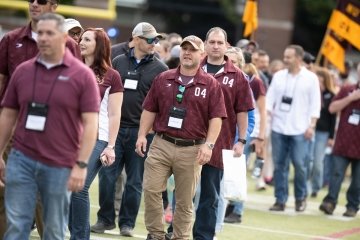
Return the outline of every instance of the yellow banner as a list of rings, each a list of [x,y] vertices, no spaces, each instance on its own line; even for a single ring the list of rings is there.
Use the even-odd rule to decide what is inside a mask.
[[[245,24],[244,34],[242,34],[246,37],[252,34],[258,27],[258,18],[257,11],[258,13],[257,6],[257,1],[253,0],[247,0],[244,10],[243,16],[242,20]]]
[[[328,34],[325,37],[323,46],[321,50],[321,52],[340,72],[344,72],[345,70],[344,61],[345,63],[345,51],[343,47],[332,37]]]
[[[336,34],[345,39],[354,46],[358,49],[360,50],[360,25],[353,21],[344,14],[338,10],[334,10],[328,25],[328,28],[334,31]]]

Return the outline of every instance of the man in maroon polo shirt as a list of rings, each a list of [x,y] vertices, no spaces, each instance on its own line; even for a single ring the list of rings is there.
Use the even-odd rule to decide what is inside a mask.
[[[205,49],[207,56],[201,63],[202,68],[216,79],[219,83],[223,91],[228,118],[224,120],[219,137],[215,145],[210,162],[203,166],[201,173],[201,188],[199,204],[196,211],[196,217],[193,229],[193,239],[213,239],[215,232],[216,218],[220,189],[220,183],[223,176],[223,172],[222,149],[234,149],[234,156],[240,157],[243,152],[244,146],[246,142],[247,118],[247,112],[254,109],[252,93],[248,82],[241,71],[233,65],[231,61],[225,55],[227,48],[227,35],[225,31],[217,26],[209,30],[206,36]],[[239,133],[239,140],[235,145],[233,144],[236,132],[236,125],[238,125]]]
[[[51,13],[46,13],[39,17],[37,25],[39,55],[19,65],[12,75],[10,83],[2,102],[2,112],[0,116],[0,156],[2,156],[6,145],[14,130],[14,144],[9,156],[6,168],[6,181],[5,180],[5,164],[3,158],[0,159],[0,187],[6,183],[5,196],[7,227],[4,239],[28,239],[30,234],[30,228],[34,218],[34,212],[38,192],[43,206],[44,226],[43,239],[64,239],[68,220],[68,209],[70,202],[70,191],[78,191],[82,189],[87,172],[87,162],[95,143],[98,125],[98,115],[100,99],[98,87],[93,72],[79,60],[75,58],[65,46],[67,34],[64,28],[64,17]]]
[[[355,217],[359,209],[360,199],[360,150],[359,146],[360,138],[360,62],[357,67],[358,81],[356,84],[343,86],[338,94],[333,99],[329,107],[329,111],[332,113],[340,113],[340,119],[333,149],[333,155],[330,180],[329,185],[328,192],[319,208],[326,214],[332,214],[336,206],[342,182],[349,164],[351,167],[352,176],[350,185],[347,191],[346,197],[347,199],[346,210],[342,215],[346,217]]]
[[[41,14],[49,12],[55,12],[59,2],[58,0],[37,0],[31,1],[29,0],[29,15],[31,20],[27,26],[21,27],[9,32],[1,39],[0,44],[0,103],[4,95],[9,81],[16,67],[23,62],[35,57],[38,51],[36,40],[37,36],[36,29],[36,25],[38,21],[38,18]],[[6,221],[3,197],[4,189],[0,187],[0,240],[5,232]],[[75,41],[69,37],[66,43],[66,45],[77,58],[81,59],[80,51]],[[38,231],[42,236],[41,211],[37,207],[37,225]]]
[[[222,119],[227,118],[223,94],[219,84],[213,77],[205,73],[200,67],[200,63],[204,50],[204,45],[201,39],[192,35],[185,38],[181,43],[180,64],[178,68],[164,72],[157,76],[144,102],[136,148],[138,154],[143,155],[146,150],[146,135],[152,126],[157,134],[150,147],[144,168],[145,225],[149,233],[147,239],[164,239],[162,193],[166,188],[166,182],[170,175],[174,174],[176,185],[175,195],[176,199],[176,204],[173,222],[173,238],[178,239],[190,239],[193,205],[192,201],[199,178],[202,165],[208,163],[211,157],[213,148],[221,128]]]

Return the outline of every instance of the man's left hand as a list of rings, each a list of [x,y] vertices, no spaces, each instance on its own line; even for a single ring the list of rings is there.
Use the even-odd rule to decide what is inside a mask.
[[[87,168],[81,168],[77,165],[75,165],[72,169],[68,182],[68,190],[74,192],[78,192],[82,190],[84,186],[87,173]]]

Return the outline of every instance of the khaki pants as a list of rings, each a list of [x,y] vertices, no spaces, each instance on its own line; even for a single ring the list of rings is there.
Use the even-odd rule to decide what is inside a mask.
[[[151,145],[144,167],[144,181],[143,181],[145,208],[145,224],[149,233],[157,239],[164,239],[164,225],[163,210],[162,193],[166,188],[167,181],[171,174],[174,173],[175,185],[175,189],[176,205],[173,220],[173,239],[190,239],[193,211],[193,199],[198,181],[199,181],[202,166],[198,164],[196,157],[198,152],[199,146],[181,147],[173,144],[162,139],[156,135]]]

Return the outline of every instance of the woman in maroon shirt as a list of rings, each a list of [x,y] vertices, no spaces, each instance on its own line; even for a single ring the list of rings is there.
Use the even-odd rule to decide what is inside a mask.
[[[79,44],[84,63],[92,69],[95,74],[99,87],[101,99],[101,103],[99,115],[99,120],[98,139],[88,164],[88,173],[83,190],[77,193],[73,193],[71,199],[70,215],[69,220],[69,228],[71,235],[71,239],[89,239],[90,233],[89,215],[90,207],[88,191],[93,180],[102,166],[106,167],[112,164],[115,160],[115,156],[114,147],[120,125],[121,111],[124,90],[120,76],[118,72],[112,68],[110,56],[110,41],[105,31],[99,28],[88,28],[83,33],[80,38]]]

